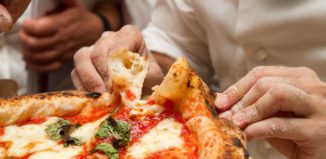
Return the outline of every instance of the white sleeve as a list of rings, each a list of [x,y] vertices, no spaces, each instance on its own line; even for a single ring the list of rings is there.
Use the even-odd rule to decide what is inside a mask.
[[[208,51],[206,34],[199,22],[194,12],[190,2],[186,0],[158,0],[153,10],[152,19],[149,25],[144,29],[143,33],[146,44],[148,48],[152,51],[158,52],[169,56],[173,58],[183,57],[189,61],[190,65],[200,74],[206,74],[211,71],[210,67],[210,59]]]

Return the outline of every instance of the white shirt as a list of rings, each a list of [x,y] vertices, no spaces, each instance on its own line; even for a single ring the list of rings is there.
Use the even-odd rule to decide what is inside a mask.
[[[221,90],[223,90],[238,80],[254,67],[261,65],[305,66],[314,70],[324,82],[326,79],[326,9],[325,11],[326,1],[322,0],[212,0],[159,0],[153,10],[152,21],[143,33],[148,48],[154,51],[166,54],[175,58],[182,56],[186,58],[194,69],[215,89],[218,82]],[[265,143],[257,142],[249,146],[253,158],[278,159],[282,159],[281,155]]]
[[[222,90],[226,88],[244,75],[255,66],[263,65],[306,66],[316,71],[322,80],[326,82],[326,11],[324,8],[326,5],[326,1],[320,0],[302,0],[298,1],[270,0],[181,0],[159,0],[154,10],[151,23],[144,31],[145,40],[148,46],[151,50],[164,53],[175,58],[182,56],[186,58],[190,62],[192,66],[209,84],[215,85],[218,81]]]
[[[124,16],[124,21],[133,25],[139,28],[140,29],[142,29],[147,26],[147,25],[151,18],[151,13],[154,6],[157,0],[124,0],[124,4],[126,11],[127,12],[125,18]]]

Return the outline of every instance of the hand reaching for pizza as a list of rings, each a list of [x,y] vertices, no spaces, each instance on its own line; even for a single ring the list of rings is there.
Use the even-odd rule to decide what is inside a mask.
[[[108,56],[109,54],[122,48],[127,48],[131,51],[138,53],[143,56],[147,57],[149,60],[149,68],[145,84],[144,85],[145,90],[151,89],[151,87],[158,83],[162,79],[163,75],[160,67],[156,61],[153,55],[147,50],[145,43],[141,34],[139,30],[131,25],[127,25],[122,28],[116,32],[104,32],[101,37],[93,46],[81,48],[74,56],[74,61],[75,67],[71,74],[73,82],[76,88],[80,90],[84,90],[98,92],[103,92],[109,90],[111,86],[110,78],[108,75]]]
[[[101,21],[98,16],[88,10],[81,1],[75,0],[71,0],[69,1],[62,1],[66,3],[63,11],[56,12],[47,16],[42,17],[38,19],[28,19],[24,21],[20,34],[20,38],[22,45],[22,51],[28,68],[38,72],[50,72],[58,69],[68,60],[72,60],[74,54],[80,47],[91,44],[97,40],[103,31],[103,27]]]
[[[321,81],[318,77],[315,72],[307,68],[299,68],[283,67],[267,66],[265,67],[259,67],[255,68],[239,81],[222,93],[217,96],[216,104],[219,109],[224,111],[221,116],[232,120],[243,129],[249,139],[266,138],[276,148],[281,152],[290,158],[303,159],[318,159],[326,156],[326,83]]]

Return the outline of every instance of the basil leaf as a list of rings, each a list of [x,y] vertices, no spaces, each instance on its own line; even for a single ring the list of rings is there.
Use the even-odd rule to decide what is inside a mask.
[[[82,143],[80,139],[73,137],[70,136],[65,139],[64,140],[64,147],[68,147],[72,145],[81,145]]]
[[[49,125],[47,127],[45,130],[46,134],[50,137],[49,138],[55,141],[58,141],[62,139],[65,134],[67,134],[71,126],[71,123],[69,121],[61,119],[60,118],[57,122]]]
[[[124,147],[129,143],[130,137],[130,130],[131,128],[128,122],[120,120],[116,120],[111,117],[110,117],[105,121],[103,122],[97,133],[97,136],[103,138],[109,137],[113,137],[113,145],[115,148]]]
[[[58,141],[63,140],[64,142],[64,147],[67,147],[71,145],[79,145],[82,143],[81,140],[70,136],[71,133],[81,125],[79,124],[73,125],[68,121],[63,119],[59,119],[57,122],[49,125],[47,127],[45,130],[46,133],[49,138],[55,141]]]
[[[109,158],[110,159],[119,159],[119,157],[118,150],[114,148],[111,144],[107,143],[103,143],[96,145],[96,146],[93,151],[101,151],[105,153]]]

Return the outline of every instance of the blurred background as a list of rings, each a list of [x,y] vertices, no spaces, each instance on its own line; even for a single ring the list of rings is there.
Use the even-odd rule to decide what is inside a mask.
[[[7,33],[2,33],[0,37],[0,74],[2,95],[20,95],[50,91],[54,91],[74,89],[70,76],[71,71],[73,68],[73,55],[79,48],[93,44],[100,36],[105,31],[112,31],[119,30],[122,25],[129,24],[136,25],[139,29],[143,29],[149,23],[151,10],[155,4],[155,0],[133,1],[135,0],[33,0],[24,13],[19,19],[11,31]],[[103,24],[103,19],[108,21],[108,24]]]

